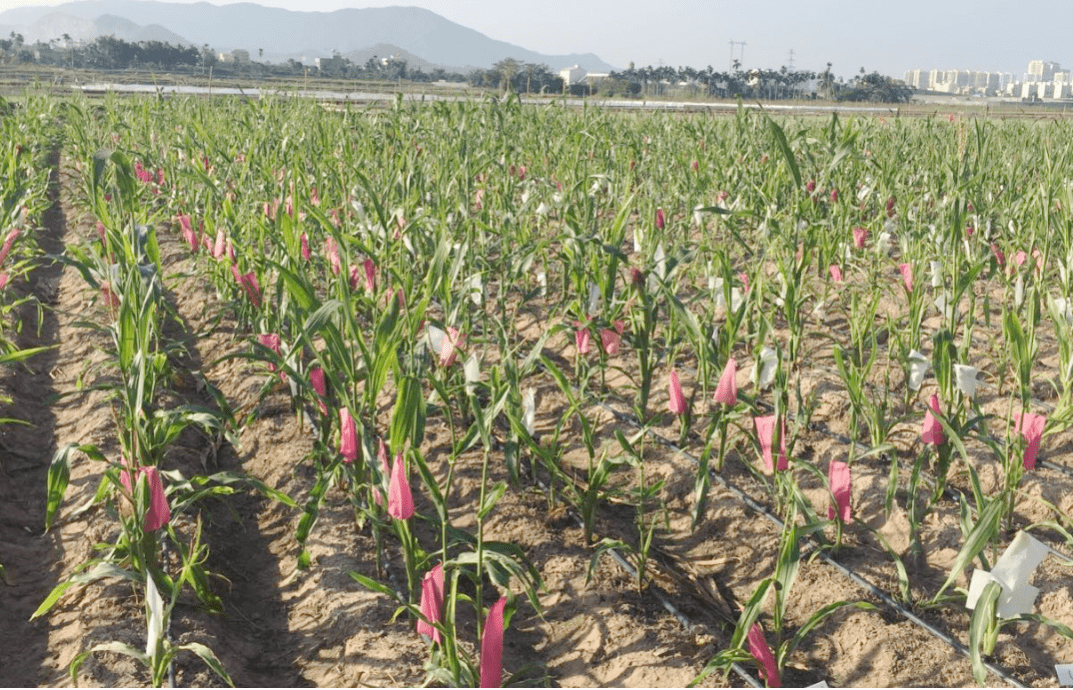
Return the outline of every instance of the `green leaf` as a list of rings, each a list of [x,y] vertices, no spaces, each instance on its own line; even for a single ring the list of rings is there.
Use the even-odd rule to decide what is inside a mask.
[[[983,686],[986,682],[987,671],[982,656],[982,652],[985,647],[995,625],[996,606],[1002,587],[996,582],[992,581],[984,588],[983,592],[977,601],[971,617],[969,634],[970,642],[969,646],[974,678],[977,684]]]
[[[285,287],[290,295],[301,308],[302,313],[311,312],[318,308],[315,294],[307,284],[303,277],[285,268],[277,262],[270,261],[266,262],[278,271]]]
[[[379,582],[361,574],[353,571],[348,571],[348,575],[358,583],[370,590],[387,596],[393,600],[398,600],[398,594],[389,587]]]
[[[70,665],[68,670],[73,684],[77,688],[77,673],[84,661],[92,654],[96,652],[108,652],[125,655],[132,658],[148,667],[150,666],[148,657],[142,652],[122,642],[114,641],[96,645],[90,649],[77,655]]]
[[[908,602],[910,598],[910,581],[908,573],[903,561],[899,555],[894,550],[882,533],[865,525],[865,526],[877,539],[891,558],[895,565],[898,576],[898,580],[900,599],[905,602]]]
[[[773,578],[767,578],[760,583],[743,609],[735,628],[728,650],[738,650],[742,649],[750,629],[760,615],[761,609],[769,589],[774,583]]]
[[[34,356],[41,353],[56,349],[59,345],[48,346],[32,348],[5,353],[0,356],[0,364],[7,364],[13,362],[21,362]]]
[[[430,494],[430,498],[434,504],[441,519],[446,519],[446,503],[438,483],[427,464],[424,457],[419,451],[415,449],[410,456],[414,461],[418,471],[426,487]]]
[[[1014,620],[1024,620],[1033,621],[1046,626],[1050,627],[1060,634],[1068,639],[1073,639],[1073,630],[1061,622],[1048,618],[1040,614],[1025,614]]]
[[[484,520],[495,505],[505,492],[507,485],[504,481],[500,481],[493,487],[491,491],[486,493],[484,504],[480,509],[478,513],[478,520]]]
[[[98,562],[94,568],[90,571],[74,575],[66,581],[58,584],[50,593],[30,618],[30,621],[48,612],[71,586],[82,586],[98,580],[110,577],[115,577],[132,581],[139,581],[140,577],[109,562]]]
[[[931,601],[935,602],[945,591],[998,534],[1003,508],[1003,501],[997,499],[990,502],[980,514],[976,524],[968,536],[964,545],[958,555],[945,582]]]
[[[337,300],[333,299],[327,301],[321,305],[311,314],[307,318],[303,326],[305,333],[310,336],[315,333],[320,333],[322,329],[331,323],[331,319],[334,314],[342,308],[342,304]]]
[[[586,585],[590,582],[594,574],[600,558],[604,553],[614,551],[622,551],[628,553],[633,552],[633,547],[621,540],[616,540],[608,538],[603,538],[597,545],[592,557],[591,557],[586,579]]]
[[[311,556],[304,546],[313,527],[316,523],[319,515],[319,510],[330,484],[332,474],[342,461],[342,456],[336,456],[330,464],[321,471],[305,505],[304,511],[299,520],[295,538],[302,547],[298,560],[298,570],[308,569]]]
[[[777,666],[781,669],[807,635],[811,631],[822,622],[841,608],[852,606],[861,610],[869,611],[878,610],[875,606],[867,602],[861,601],[856,602],[838,601],[825,606],[813,613],[805,624],[799,628],[791,639],[783,644],[778,651]]]
[[[426,411],[426,404],[424,398],[420,378],[408,376],[399,382],[395,406],[391,420],[390,435],[391,449],[401,450],[405,445],[405,441],[409,439],[412,447],[419,447],[423,439]]]
[[[802,185],[801,175],[794,155],[788,143],[783,129],[769,116],[765,114],[770,129],[775,139],[777,145],[784,157],[795,181],[795,184],[799,189]]]
[[[213,671],[231,687],[235,687],[234,683],[215,654],[207,646],[194,642],[178,645],[174,649],[188,651],[192,652],[201,658],[212,671]]]
[[[30,621],[48,612],[69,588],[74,586],[74,582],[67,580],[56,585],[35,612],[30,616]]]
[[[45,522],[45,530],[50,529],[65,495],[70,476],[70,453],[77,448],[73,443],[57,450],[48,468],[47,479],[47,498]]]
[[[786,611],[790,601],[790,593],[795,582],[800,563],[800,527],[795,524],[796,518],[796,507],[793,507],[787,520],[788,528],[784,529],[774,576],[774,582],[776,594],[776,605],[774,611],[775,630],[781,630]]]

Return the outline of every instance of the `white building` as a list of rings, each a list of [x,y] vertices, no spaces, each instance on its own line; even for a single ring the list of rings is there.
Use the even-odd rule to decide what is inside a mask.
[[[905,78],[905,83],[915,89],[926,90],[930,88],[931,82],[931,74],[935,72],[919,69],[907,71]]]
[[[575,84],[583,82],[588,74],[586,70],[577,65],[574,66],[566,68],[560,70],[559,75],[563,80],[565,86],[569,86]]]
[[[249,63],[251,58],[248,50],[242,49],[237,49],[227,53],[218,53],[218,60],[222,63],[236,63],[240,64],[245,63]]]
[[[1034,60],[1029,62],[1025,81],[1044,82],[1048,82],[1053,80],[1055,72],[1060,71],[1061,68],[1059,63],[1045,61],[1043,60]]]

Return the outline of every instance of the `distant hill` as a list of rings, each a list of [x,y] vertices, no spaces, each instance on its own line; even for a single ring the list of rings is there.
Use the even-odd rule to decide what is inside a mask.
[[[386,43],[378,43],[368,47],[348,52],[341,56],[355,64],[363,65],[370,59],[374,57],[380,59],[392,57],[405,60],[409,69],[419,69],[427,73],[435,69],[436,65],[397,46]]]
[[[23,7],[0,12],[0,27],[5,35],[13,30],[22,32],[28,40],[58,38],[59,34],[40,36],[29,29],[49,15],[63,15],[93,22],[104,15],[120,17],[140,27],[162,27],[178,40],[196,45],[208,44],[219,52],[242,48],[257,56],[262,48],[265,60],[276,60],[296,54],[312,57],[327,57],[336,52],[344,55],[382,43],[397,47],[431,64],[488,67],[507,57],[548,65],[554,71],[577,63],[589,71],[604,72],[616,69],[592,54],[546,55],[491,38],[424,9],[413,7],[346,9],[330,12],[298,12],[246,3],[217,6],[203,2],[187,4],[137,0],[81,0],[52,7]],[[59,26],[59,20],[48,20],[54,25],[44,25],[50,30]]]
[[[52,12],[42,16],[31,22],[17,25],[7,21],[0,22],[0,36],[9,36],[12,31],[20,32],[27,42],[46,41],[53,39],[60,39],[65,33],[75,41],[91,41],[100,35],[112,35],[127,42],[158,41],[174,44],[194,45],[189,41],[157,24],[142,26],[128,19],[111,14],[104,14],[91,19],[61,12]]]

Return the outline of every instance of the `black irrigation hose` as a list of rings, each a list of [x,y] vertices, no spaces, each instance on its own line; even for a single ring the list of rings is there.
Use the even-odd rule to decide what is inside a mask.
[[[871,450],[861,442],[852,439],[838,432],[833,431],[824,422],[810,422],[809,428],[819,432],[844,444],[856,446],[860,450],[866,452]],[[1055,464],[1046,460],[1039,460],[1038,465],[1058,472],[1067,476],[1073,477],[1073,470]],[[1053,554],[1068,561],[1073,561],[1073,557],[1046,543],[1042,544]],[[767,410],[774,410],[771,405],[760,401],[756,401],[757,406],[763,407]],[[786,412],[787,418],[792,421],[795,417],[794,413]],[[1043,403],[1035,399],[1031,401],[1042,407],[1048,407]],[[969,509],[975,514],[978,509],[970,504]],[[947,488],[946,492],[950,498],[954,497]]]
[[[648,590],[673,617],[688,631],[696,629],[697,625],[691,621],[671,602],[656,590]],[[740,665],[735,662],[730,665],[732,669],[749,687],[758,688],[765,687],[760,683]],[[608,552],[611,556],[627,573],[632,578],[638,578],[637,570],[616,551],[612,549]],[[316,428],[313,418],[313,409],[303,406],[301,411],[305,422],[312,428]],[[580,516],[572,509],[568,507],[568,513],[579,526],[583,527],[584,523]],[[395,581],[394,576],[386,562],[384,566],[397,593],[402,591]],[[535,479],[536,484],[547,494],[548,488],[540,479]]]
[[[665,597],[657,591],[651,589],[647,590],[656,597],[667,611],[678,620],[681,625],[688,631],[694,630],[697,626],[690,621],[678,608]],[[731,665],[732,670],[750,687],[759,688],[766,687],[761,684],[738,664],[734,661]],[[612,557],[627,573],[632,578],[638,578],[638,571],[614,549],[609,549],[608,552]],[[568,513],[579,527],[584,527],[584,522],[574,509],[568,507]],[[540,479],[533,479],[539,488],[547,494],[548,488]]]
[[[907,619],[937,638],[945,642],[966,657],[970,656],[969,650],[951,637],[906,609],[877,587],[835,560],[822,550],[817,553],[823,560],[861,587],[875,596]],[[709,470],[709,475],[724,488],[731,492],[752,509],[765,517],[781,529],[785,529],[785,525],[780,519],[758,503],[742,490],[713,470]],[[642,430],[659,443],[699,466],[699,460],[689,453],[650,429],[645,429],[632,418],[620,413],[601,401],[597,405],[620,420]],[[985,661],[983,666],[1013,687],[1024,687],[1018,680],[999,667]]]
[[[881,589],[837,561],[820,549],[818,554],[822,560],[905,618],[938,639],[946,643],[965,657],[970,657],[970,652],[961,643],[902,606]],[[719,485],[733,494],[752,510],[766,518],[781,530],[786,528],[783,521],[746,493],[721,475],[710,469],[709,474]],[[656,441],[698,466],[700,461],[691,454],[652,430],[643,428],[634,419],[615,410],[602,401],[598,405],[618,419],[644,431]],[[694,624],[669,601],[658,592],[652,591],[663,607],[688,630],[694,629]],[[832,430],[822,422],[809,423],[814,429],[843,443],[865,447],[861,443]],[[1004,669],[984,660],[985,667],[1012,687],[1024,687],[1018,680],[1010,675]],[[763,687],[746,671],[735,662],[731,669],[751,687]],[[609,555],[632,577],[637,577],[637,571],[613,549]],[[1043,460],[1039,464],[1073,477],[1073,471]],[[302,409],[304,420],[315,428],[310,409]],[[1053,411],[1054,407],[1033,398],[1034,403],[1048,411]],[[1058,556],[1069,559],[1066,555],[1048,545],[1048,549]],[[571,517],[581,525],[581,518],[570,510]],[[757,400],[758,406],[771,407]],[[546,487],[537,479],[538,484],[544,491]],[[792,413],[787,413],[789,418],[793,419]],[[296,393],[292,384],[292,395]]]
[[[817,431],[846,445],[853,445],[867,453],[870,449],[861,442],[856,441],[845,435],[834,431],[824,422],[810,422],[807,428]],[[1042,459],[1037,462],[1041,466],[1073,478],[1073,470]],[[1048,413],[1054,412],[1055,407],[1036,398],[1031,398],[1030,402]],[[1073,557],[1068,555],[1048,544],[1043,545],[1055,555],[1069,561],[1073,561]],[[768,411],[774,411],[773,406],[758,399],[753,402],[758,407],[762,407]],[[682,370],[696,375],[696,370],[685,366]],[[786,416],[791,421],[795,420],[796,415],[786,411]],[[821,370],[828,374],[833,374],[832,370],[826,369]],[[970,506],[971,510],[976,511],[975,506]]]

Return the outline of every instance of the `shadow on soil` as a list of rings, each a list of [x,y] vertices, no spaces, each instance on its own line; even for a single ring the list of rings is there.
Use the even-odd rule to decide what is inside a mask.
[[[290,631],[287,605],[282,599],[279,584],[279,559],[270,548],[271,537],[262,531],[272,526],[272,521],[261,519],[262,513],[269,509],[269,499],[241,488],[224,502],[210,499],[200,504],[200,512],[205,521],[203,539],[210,547],[208,569],[222,578],[218,593],[223,601],[224,615],[208,619],[195,609],[177,610],[173,630],[178,641],[185,632],[203,633],[212,638],[210,645],[237,686],[264,687],[302,687],[310,685],[293,662],[299,653],[300,637]],[[244,474],[243,459],[224,441],[215,453],[204,433],[187,429],[175,445],[188,449],[176,453],[170,460],[188,476],[224,472]],[[177,294],[167,291],[166,298],[173,308],[175,319],[164,326],[165,336],[183,345],[184,351],[172,365],[179,371],[203,371],[203,361],[197,339],[179,314]],[[217,410],[216,403],[206,390],[198,391],[194,382],[184,375],[178,394],[186,402]],[[205,670],[196,659],[188,665],[196,678]]]
[[[6,424],[0,427],[0,563],[4,567],[5,583],[0,589],[0,668],[4,686],[34,686],[54,684],[46,663],[50,656],[47,622],[28,620],[57,581],[57,564],[63,560],[57,542],[43,531],[46,503],[46,479],[48,466],[56,449],[56,418],[52,408],[56,392],[50,374],[58,362],[58,350],[50,349],[21,364],[9,365],[2,384],[14,402],[0,412],[0,416],[23,420],[30,424]],[[16,321],[23,325],[16,339],[16,348],[27,349],[55,344],[58,337],[58,320],[54,310],[62,268],[60,263],[42,263],[27,276],[26,284],[11,285],[8,290],[22,293],[27,299],[17,310]],[[67,222],[59,203],[58,147],[48,157],[52,171],[48,193],[53,205],[43,214],[43,229],[36,234],[42,252],[57,255],[63,251]]]

